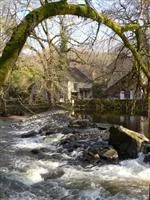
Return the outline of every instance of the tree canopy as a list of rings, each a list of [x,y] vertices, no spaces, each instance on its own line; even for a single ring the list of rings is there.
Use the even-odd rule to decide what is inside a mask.
[[[103,24],[110,28],[112,30],[120,37],[124,44],[131,52],[137,64],[146,76],[149,81],[150,79],[150,73],[148,68],[149,67],[145,65],[137,48],[130,43],[130,41],[126,35],[126,31],[127,33],[129,31],[134,32],[138,30],[142,30],[140,24],[136,23],[132,23],[121,25],[105,15],[105,14],[100,13],[86,4],[67,4],[67,2],[62,0],[62,1],[58,2],[48,3],[43,4],[42,6],[32,11],[28,14],[25,17],[22,21],[15,29],[10,40],[7,43],[0,59],[0,88],[2,88],[5,84],[22,49],[25,43],[27,38],[38,24],[42,22],[44,20],[51,17],[59,15],[75,15],[79,17],[89,18],[90,19],[99,23],[99,24]]]

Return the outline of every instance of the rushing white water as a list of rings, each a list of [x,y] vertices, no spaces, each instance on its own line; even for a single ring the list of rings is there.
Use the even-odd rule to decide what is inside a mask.
[[[34,119],[35,120],[24,122],[17,127],[15,124],[4,126],[1,132],[1,145],[5,144],[5,148],[1,149],[1,153],[4,157],[0,156],[0,199],[5,200],[148,200],[148,196],[150,181],[150,166],[144,163],[142,153],[137,159],[121,161],[119,164],[112,164],[100,166],[94,166],[90,165],[83,168],[79,163],[75,164],[74,162],[76,159],[82,152],[73,150],[73,152],[69,154],[58,145],[60,140],[65,136],[61,133],[48,136],[37,136],[29,138],[21,138],[17,136],[28,132],[31,123],[32,128],[38,129],[41,123],[47,123],[40,120]],[[39,149],[38,153],[32,153],[32,149]],[[46,117],[44,121],[49,121]],[[39,152],[41,148],[43,151]]]

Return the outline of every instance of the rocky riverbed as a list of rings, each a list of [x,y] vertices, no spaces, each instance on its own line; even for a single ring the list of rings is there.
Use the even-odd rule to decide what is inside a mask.
[[[9,199],[20,200],[40,199],[38,200],[58,199],[75,200],[80,199],[84,200],[123,199],[148,199],[148,187],[150,183],[150,168],[148,156],[149,154],[149,144],[147,140],[145,145],[140,148],[133,139],[130,139],[137,148],[135,153],[130,155],[124,161],[115,145],[110,144],[110,139],[111,131],[109,131],[110,127],[100,127],[96,124],[87,120],[82,120],[70,119],[65,111],[58,110],[56,111],[48,112],[19,121],[11,120],[1,120],[0,139],[1,146],[0,165],[0,199],[4,200]],[[129,146],[124,145],[124,139],[121,140],[124,151],[123,156]],[[141,148],[146,155],[144,160],[143,153],[139,153]]]

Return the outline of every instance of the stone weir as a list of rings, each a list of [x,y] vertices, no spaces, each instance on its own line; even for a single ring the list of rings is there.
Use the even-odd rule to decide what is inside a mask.
[[[112,125],[98,124],[91,122],[87,119],[73,119],[68,122],[66,126],[52,127],[52,125],[50,124],[42,128],[36,132],[35,131],[29,132],[31,133],[21,135],[22,138],[31,137],[39,134],[45,137],[48,137],[53,134],[61,133],[63,136],[57,145],[60,147],[61,152],[65,151],[69,155],[74,155],[74,160],[70,160],[75,164],[79,164],[83,165],[96,164],[118,163],[119,160],[137,158],[140,151],[144,151],[146,155],[144,161],[149,163],[150,142],[148,138],[141,134],[118,125]],[[35,154],[40,154],[44,159],[45,153],[45,149],[35,149],[31,152]]]
[[[73,133],[69,135],[62,141],[63,146],[71,151],[78,148],[82,149],[83,155],[82,153],[82,158],[83,160],[91,163],[96,162],[113,162],[113,163],[119,160],[128,159],[133,159],[138,157],[138,153],[142,151],[146,153],[146,157],[145,161],[149,162],[148,157],[150,147],[150,143],[149,139],[142,134],[139,133],[118,125],[98,124],[94,124],[89,121],[87,119],[83,120],[72,120],[69,124],[69,128],[73,128],[69,132]]]

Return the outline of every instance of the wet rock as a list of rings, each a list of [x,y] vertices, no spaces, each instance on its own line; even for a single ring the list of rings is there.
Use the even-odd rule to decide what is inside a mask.
[[[65,137],[64,141],[63,139],[61,143],[64,143],[74,141],[85,140],[89,139],[94,140],[92,139],[97,139],[101,140],[102,135],[101,134],[100,130],[97,128],[90,128],[86,129],[73,129],[73,130],[72,134],[67,135],[67,137]]]
[[[42,176],[44,179],[45,180],[50,179],[54,179],[59,178],[64,175],[65,171],[64,173],[63,169],[57,168],[59,169],[52,170],[48,173],[46,174],[42,174]]]
[[[34,149],[32,150],[31,151],[31,152],[34,156],[36,159],[41,159],[39,160],[44,159],[49,159],[49,157],[42,152],[41,153],[40,149]]]
[[[29,152],[33,153],[31,154],[35,156],[34,157],[38,159],[43,159],[41,160],[46,159],[44,160],[49,159],[52,157],[47,153],[49,153],[49,149],[43,147],[41,148],[37,148],[33,149]]]
[[[90,144],[91,146],[92,141],[65,141],[62,143],[60,143],[64,146],[62,147],[68,150],[68,152],[72,152],[77,149],[80,148],[85,149],[89,147]]]
[[[96,123],[97,128],[99,128],[101,130],[109,130],[109,129],[112,125],[113,124],[100,123]]]
[[[102,143],[98,145],[95,145],[89,148],[83,153],[84,159],[90,163],[92,163],[96,161],[100,161],[99,162],[104,160],[107,161],[117,161],[118,159],[118,154],[116,150],[112,147],[107,145],[108,144],[102,144]]]
[[[79,156],[75,156],[76,158],[76,162],[77,160],[81,163],[88,163],[102,162],[106,161],[105,163],[108,161],[113,161],[118,159],[118,155],[117,151],[110,146],[108,144],[109,132],[106,130],[101,131],[97,128],[88,128],[84,129],[75,129],[76,131],[76,133],[65,135],[65,138],[61,140],[60,145],[62,145],[63,149],[66,149],[68,153],[72,158],[72,153],[76,151]]]
[[[64,135],[72,133],[75,134],[79,132],[77,129],[73,128],[66,127],[62,129],[62,134],[64,134]]]
[[[109,144],[113,146],[114,148],[118,153],[120,159],[137,158],[138,154],[138,153],[140,150],[143,142],[148,141],[148,140],[145,136],[134,131],[132,131],[128,129],[121,126],[114,126],[109,129],[110,133]]]
[[[78,148],[86,149],[87,148],[91,146],[97,145],[101,145],[101,143],[108,143],[104,141],[102,142],[101,134],[99,130],[94,128],[95,129],[83,130],[82,131],[75,134],[71,134],[67,135],[64,139],[61,140],[60,145],[64,146],[62,147],[68,150],[68,152],[72,152],[72,151],[77,149]]]
[[[150,153],[150,142],[145,142],[144,144],[143,142],[142,150],[144,154]]]
[[[40,149],[33,149],[32,148],[31,153],[35,154],[39,154],[40,153]]]
[[[103,151],[101,151],[101,156],[103,159],[110,160],[117,160],[118,158],[118,154],[116,150],[111,147],[107,147],[109,148],[103,149]]]
[[[38,131],[33,131],[35,130],[32,131],[21,135],[21,138],[27,138],[36,136],[38,133]]]
[[[80,119],[82,120],[76,119],[72,120],[71,120],[68,126],[68,127],[73,128],[86,128],[91,126],[93,124],[89,121],[91,120],[85,119]]]
[[[100,157],[99,154],[91,152],[91,151],[86,152],[86,150],[83,154],[83,161],[87,162],[91,164],[96,163],[94,162],[99,162],[100,161]]]
[[[146,156],[145,154],[144,161],[145,163],[149,163],[150,165],[150,154],[149,152]]]
[[[110,136],[110,132],[107,130],[101,130],[100,133],[102,140],[107,141],[108,141]]]
[[[49,125],[42,127],[39,132],[40,135],[45,135],[46,136],[54,134],[59,132],[60,130],[56,127],[52,127]]]

